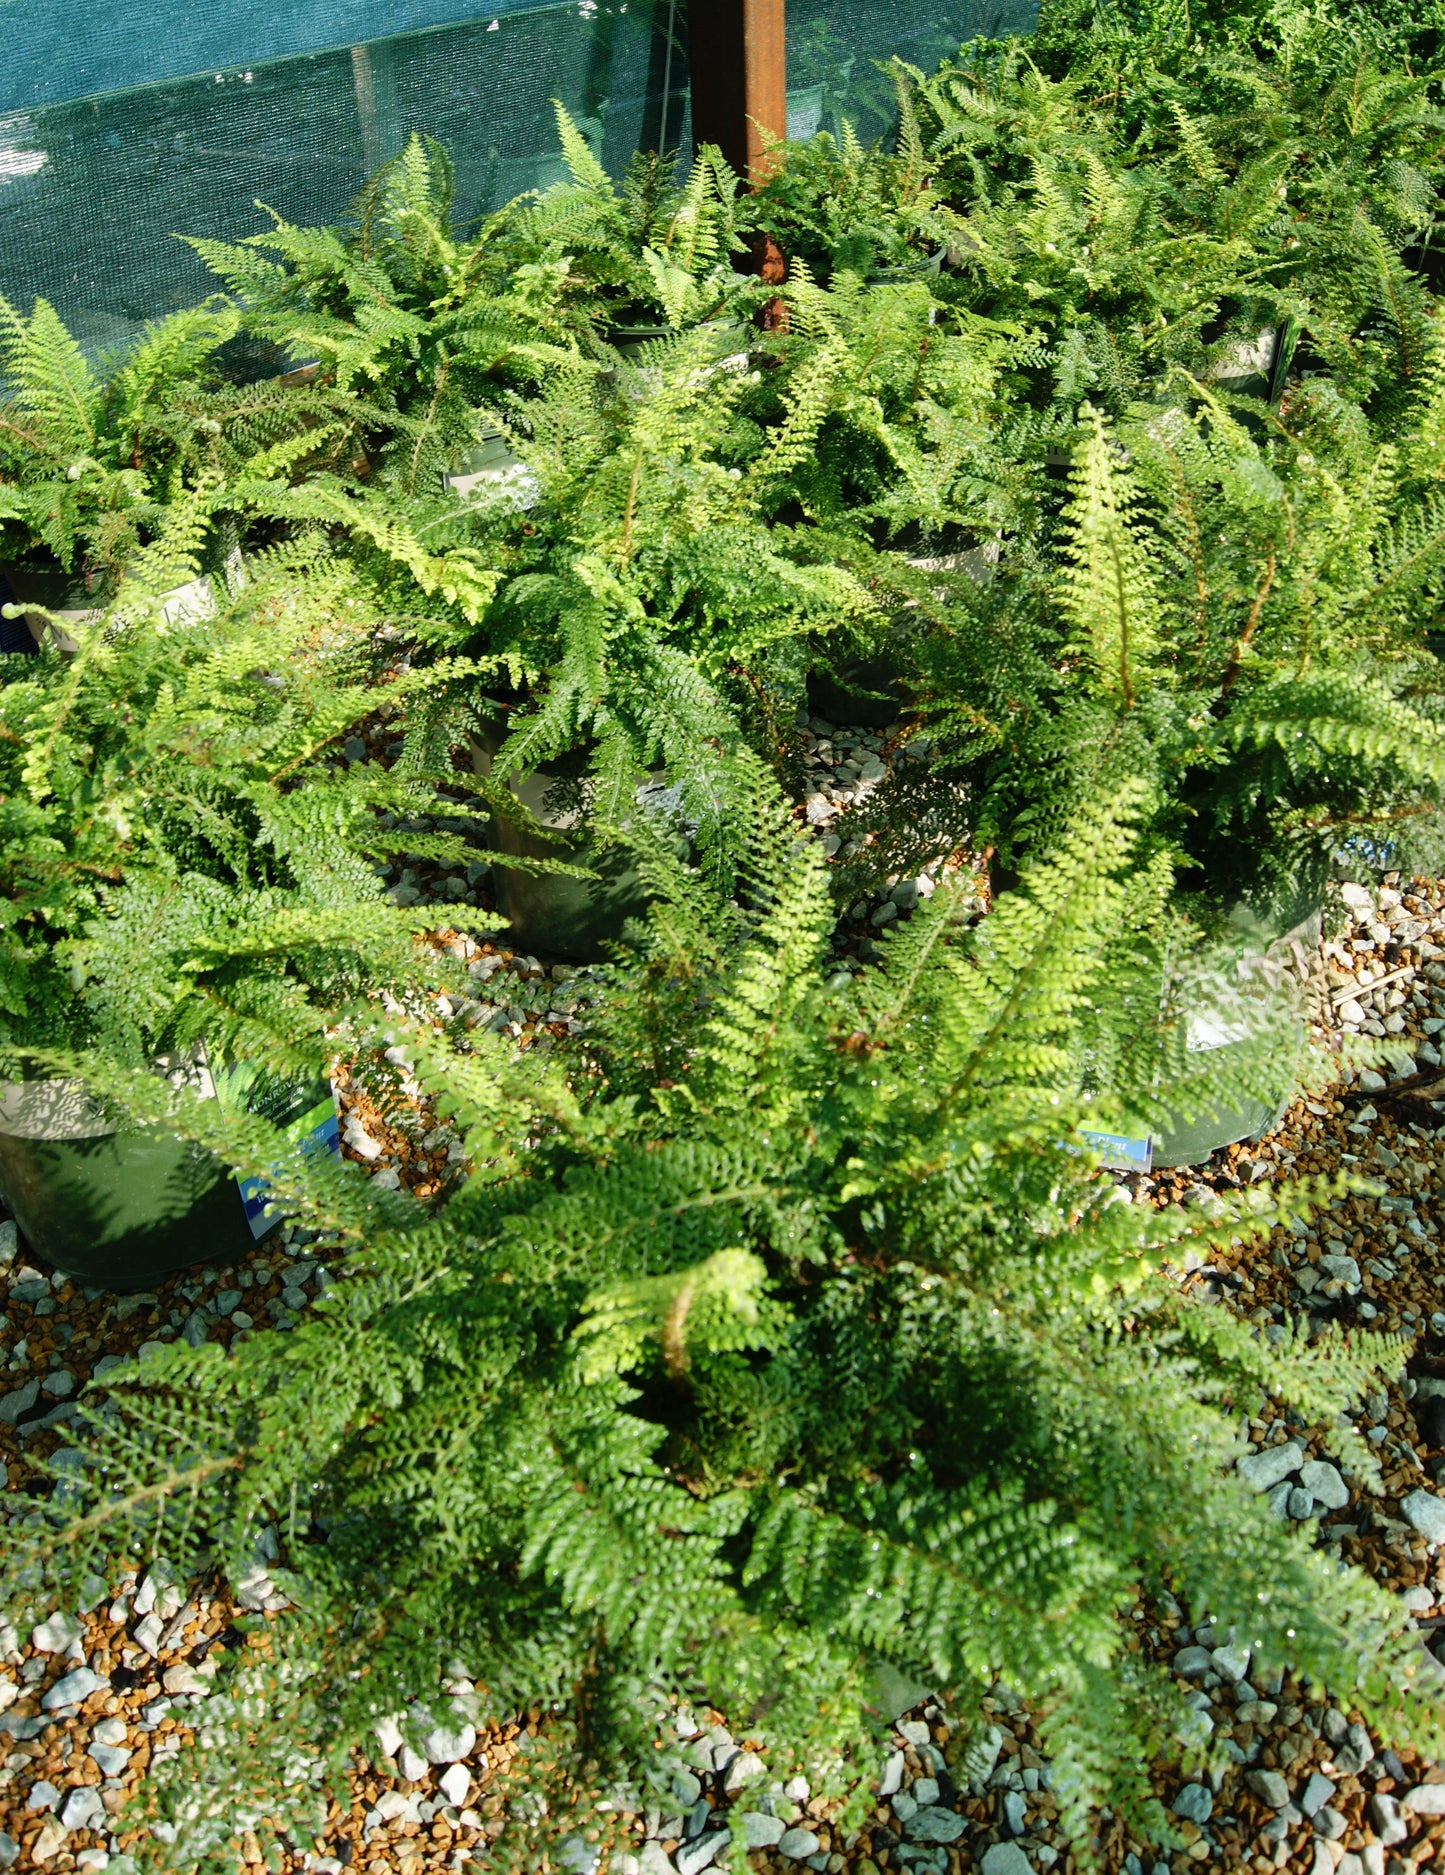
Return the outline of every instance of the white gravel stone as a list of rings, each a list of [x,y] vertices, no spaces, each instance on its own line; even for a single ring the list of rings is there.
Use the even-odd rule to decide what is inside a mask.
[[[108,1825],[108,1818],[98,1789],[92,1786],[79,1786],[71,1790],[59,1815],[60,1822],[68,1830],[87,1828],[105,1829]]]
[[[463,1724],[459,1729],[449,1729],[444,1726],[437,1726],[429,1730],[422,1741],[422,1748],[428,1761],[433,1764],[455,1765],[470,1754],[476,1743],[476,1731],[470,1724]]]
[[[756,1753],[749,1751],[738,1751],[727,1764],[724,1787],[728,1793],[735,1793],[764,1774],[766,1769],[763,1759]]]
[[[1401,1805],[1406,1811],[1416,1815],[1433,1817],[1445,1815],[1445,1783],[1429,1783],[1416,1786],[1406,1792]]]
[[[45,1711],[55,1711],[65,1706],[79,1703],[101,1688],[109,1686],[109,1680],[86,1667],[81,1667],[57,1680],[43,1696],[41,1703]]]
[[[461,1810],[471,1786],[471,1774],[463,1763],[452,1763],[438,1780],[438,1787],[452,1807]]]
[[[83,1631],[80,1622],[68,1613],[56,1612],[36,1626],[31,1632],[31,1644],[38,1651],[53,1653],[68,1653],[80,1639]]]
[[[819,1851],[819,1837],[809,1829],[795,1826],[785,1831],[776,1844],[780,1853],[792,1859],[802,1861]]]
[[[1388,1794],[1372,1793],[1368,1800],[1368,1811],[1371,1824],[1382,1844],[1388,1848],[1406,1839],[1408,1829],[1400,1814],[1400,1804],[1394,1796]]]

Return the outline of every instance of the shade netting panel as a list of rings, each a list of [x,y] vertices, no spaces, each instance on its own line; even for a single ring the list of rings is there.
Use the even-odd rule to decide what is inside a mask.
[[[460,0],[149,0],[144,8],[108,0],[0,0],[0,292],[26,310],[38,294],[52,300],[89,350],[122,341],[147,319],[200,299],[214,283],[178,235],[236,238],[267,226],[266,206],[296,223],[338,220],[366,176],[420,130],[445,142],[455,162],[461,216],[476,217],[525,189],[544,188],[563,173],[552,99],[563,101],[608,169],[620,176],[635,149],[686,147],[690,135],[685,8],[672,0],[578,0],[544,6]],[[896,53],[925,68],[976,34],[1028,29],[1036,0],[791,0],[788,29],[790,134],[807,135],[851,119],[865,139],[888,129],[892,90],[875,63]]]

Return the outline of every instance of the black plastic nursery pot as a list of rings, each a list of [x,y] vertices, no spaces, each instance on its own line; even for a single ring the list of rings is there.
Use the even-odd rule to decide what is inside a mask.
[[[834,724],[880,729],[892,727],[914,703],[913,691],[901,660],[887,649],[872,655],[851,658],[829,668],[817,668],[809,673],[806,688],[811,712]],[[919,571],[951,575],[962,574],[979,585],[992,579],[1001,553],[1001,543],[965,536],[963,544],[947,551],[909,557],[907,565]],[[905,627],[900,620],[894,626],[894,634],[900,637]]]
[[[193,1264],[237,1258],[249,1251],[254,1241],[236,1182],[219,1160],[199,1146],[158,1130],[119,1131],[70,1083],[26,1083],[34,1092],[22,1111],[9,1099],[0,1111],[0,1186],[28,1243],[45,1260],[91,1287],[121,1291],[145,1289],[170,1272]]]
[[[510,791],[536,822],[555,837],[545,839],[503,814],[493,813],[490,832],[492,848],[501,855],[560,861],[588,868],[592,876],[584,879],[555,873],[532,874],[501,863],[492,869],[497,910],[507,920],[513,942],[519,949],[540,951],[570,963],[601,961],[629,918],[643,917],[649,900],[642,879],[624,848],[602,844],[589,833],[580,809],[559,804],[562,778],[544,770],[509,778]],[[498,726],[470,742],[474,772],[489,777],[504,735]]]
[[[90,1287],[122,1292],[146,1289],[178,1268],[238,1260],[280,1219],[266,1212],[264,1188],[255,1181],[239,1182],[210,1150],[160,1128],[118,1126],[76,1082],[38,1081],[7,1085],[0,1100],[0,1185],[29,1246],[46,1261]],[[243,1075],[231,1093],[238,1103],[269,1114],[297,1136],[313,1136],[324,1149],[334,1147],[337,1123],[328,1083],[294,1086],[283,1103],[256,1097]]]
[[[1296,1045],[1279,1058],[1277,1089],[1269,1097],[1231,1104],[1173,1129],[1154,1140],[1153,1166],[1161,1170],[1203,1164],[1214,1152],[1230,1144],[1257,1141],[1275,1129],[1295,1095],[1299,1050],[1304,1040],[1304,1028],[1299,1026]],[[1279,968],[1318,945],[1321,933],[1321,911],[1317,909],[1257,955],[1256,966]],[[1235,1039],[1228,1017],[1217,1019],[1215,1011],[1205,1008],[1190,1013],[1191,1045],[1204,1052]]]

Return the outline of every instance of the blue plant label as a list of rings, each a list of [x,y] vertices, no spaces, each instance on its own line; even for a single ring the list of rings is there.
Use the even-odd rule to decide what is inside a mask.
[[[334,1090],[328,1080],[309,1077],[299,1080],[269,1076],[248,1065],[221,1069],[214,1074],[217,1095],[223,1105],[267,1119],[282,1131],[288,1140],[300,1144],[304,1152],[339,1152],[339,1126]],[[277,1213],[267,1211],[271,1189],[265,1178],[236,1176],[247,1221],[254,1239],[260,1240],[279,1220]]]
[[[1096,1152],[1104,1166],[1114,1169],[1147,1174],[1152,1170],[1152,1135],[1146,1135],[1142,1139],[1091,1131],[1080,1131],[1080,1139]]]

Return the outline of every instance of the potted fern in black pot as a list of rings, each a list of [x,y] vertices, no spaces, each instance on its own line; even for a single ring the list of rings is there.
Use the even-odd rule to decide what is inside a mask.
[[[85,1091],[88,1074],[143,1071],[279,1111],[295,1130],[335,1134],[326,1070],[336,1012],[364,991],[420,984],[428,971],[409,934],[420,918],[386,902],[372,857],[389,841],[378,810],[414,808],[431,790],[366,767],[327,766],[328,747],[371,707],[368,590],[313,539],[276,556],[209,618],[166,616],[161,595],[194,567],[195,509],[182,503],[159,538],[135,557],[113,601],[92,624],[78,624],[75,650],[10,658],[0,699],[0,1183],[33,1249],[67,1271],[103,1287],[142,1288],[167,1269],[240,1251],[266,1222],[256,1201],[247,1209],[225,1164],[164,1127],[131,1128]]]

